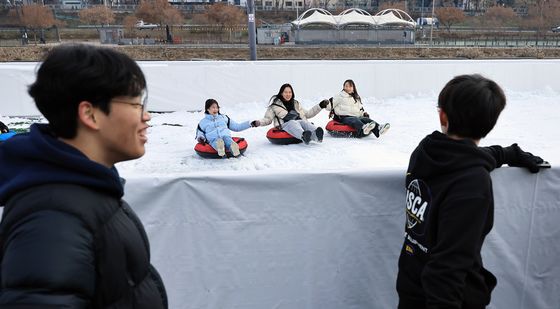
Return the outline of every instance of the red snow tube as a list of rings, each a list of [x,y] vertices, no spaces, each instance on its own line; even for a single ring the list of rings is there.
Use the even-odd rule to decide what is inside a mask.
[[[326,129],[329,133],[330,134],[335,137],[358,137],[357,134],[356,130],[352,127],[348,125],[339,122],[335,120],[330,120],[326,126]]]
[[[303,141],[294,137],[288,133],[286,131],[275,128],[271,128],[267,133],[267,137],[270,142],[274,144],[282,145],[295,144],[300,143]]]
[[[218,159],[223,157],[220,157],[215,149],[208,143],[197,143],[194,148],[197,154],[204,158]],[[244,153],[248,145],[244,138],[236,137],[231,138],[239,145],[240,155]],[[226,150],[226,157],[233,157],[232,153],[228,150]]]

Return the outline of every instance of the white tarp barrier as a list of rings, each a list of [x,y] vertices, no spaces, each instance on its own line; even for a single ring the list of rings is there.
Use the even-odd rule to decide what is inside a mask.
[[[397,298],[395,287],[398,254],[403,241],[405,196],[403,170],[370,170],[359,171],[296,173],[191,174],[181,178],[152,177],[128,179],[125,198],[137,212],[146,226],[151,242],[152,260],[162,274],[168,290],[171,308],[241,308],[245,309],[282,308],[396,308]],[[492,173],[495,197],[495,226],[485,243],[483,254],[484,265],[499,278],[490,308],[557,309],[560,302],[560,266],[558,262],[560,231],[560,169],[550,169],[534,175],[517,168],[501,168]]]
[[[356,81],[361,96],[380,98],[431,93],[436,97],[446,82],[455,76],[461,74],[480,73],[495,80],[506,90],[539,92],[548,89],[560,92],[560,85],[557,81],[560,59],[527,59],[525,60],[408,60],[334,61],[209,61],[190,62],[144,61],[138,62],[147,76],[150,98],[149,110],[157,111],[200,110],[205,100],[211,97],[224,104],[237,103],[260,102],[265,106],[272,95],[277,93],[282,83],[292,83],[297,99],[303,102],[321,100],[342,88],[343,81],[350,78]],[[33,82],[36,63],[0,63],[0,116],[39,115],[25,87]]]

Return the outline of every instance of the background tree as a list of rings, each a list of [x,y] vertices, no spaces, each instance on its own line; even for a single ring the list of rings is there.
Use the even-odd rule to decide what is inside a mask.
[[[404,11],[408,13],[405,2],[403,1],[384,1],[379,7],[379,11],[381,11],[385,9],[399,9]]]
[[[136,17],[143,20],[144,22],[151,23],[159,24],[160,26],[169,25],[173,27],[174,24],[178,24],[182,23],[183,19],[181,13],[166,0],[144,0],[138,7],[135,13]],[[166,27],[162,27],[162,31],[166,31]]]
[[[455,7],[441,7],[436,9],[435,8],[435,13],[439,21],[447,30],[449,32],[452,25],[462,22],[466,19],[465,15],[464,15],[463,11]]]
[[[560,23],[560,1],[556,0],[535,0],[532,5],[528,6],[528,15],[524,23],[525,27],[536,30],[540,32],[544,32],[554,26],[558,26]]]
[[[179,10],[172,6],[165,8],[163,12],[163,20],[166,24],[171,25],[173,25],[182,24],[184,19],[182,15],[179,11]]]
[[[136,35],[138,30],[136,26],[138,19],[134,16],[128,15],[130,16],[126,16],[123,20],[123,26],[126,32],[130,38],[134,38]]]
[[[37,30],[42,30],[50,27],[56,24],[56,22],[52,11],[50,8],[40,5],[34,4],[32,5],[23,5],[20,17],[20,21],[21,25],[33,31],[35,45],[37,42],[36,34]]]
[[[95,6],[88,8],[80,10],[78,14],[81,22],[82,23],[91,25],[95,25],[97,30],[97,25],[101,25],[102,28],[105,25],[109,25],[115,21],[115,15],[113,11],[108,7],[100,5],[101,6]]]
[[[518,17],[511,7],[494,6],[488,9],[482,17],[483,24],[490,26],[496,27],[510,25],[515,23],[518,19]]]
[[[229,5],[226,3],[220,2],[209,7],[206,14],[207,18],[210,23],[217,24],[221,26],[221,28],[235,26],[245,24],[246,18],[245,12],[241,9],[235,6]]]
[[[145,22],[158,24],[162,26],[177,23],[177,16],[179,16],[182,22],[182,16],[178,10],[174,7],[166,0],[145,0],[140,3],[135,13],[136,17],[137,17]]]

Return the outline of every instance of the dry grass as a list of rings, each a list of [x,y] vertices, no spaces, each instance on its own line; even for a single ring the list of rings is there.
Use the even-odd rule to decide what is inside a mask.
[[[258,60],[275,59],[318,59],[322,60],[329,59],[454,59],[458,58],[477,59],[516,58],[560,58],[560,48],[537,49],[528,47],[518,48],[438,48],[399,47],[323,46],[319,47],[291,46],[257,46],[257,56]],[[137,60],[183,60],[202,59],[225,60],[248,60],[250,56],[248,47],[224,47],[206,48],[171,46],[111,46],[125,53]],[[22,47],[0,47],[0,62],[23,61],[39,61],[46,52],[55,45],[29,46]]]

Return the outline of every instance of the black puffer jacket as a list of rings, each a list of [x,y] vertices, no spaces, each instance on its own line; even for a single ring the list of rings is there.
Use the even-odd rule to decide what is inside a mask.
[[[151,266],[148,240],[141,222],[127,204],[121,198],[123,190],[115,169],[108,169],[88,159],[78,151],[50,136],[46,126],[34,126],[30,132],[0,145],[0,205],[4,205],[0,230],[0,308],[167,308],[167,300],[164,285],[157,271]]]

